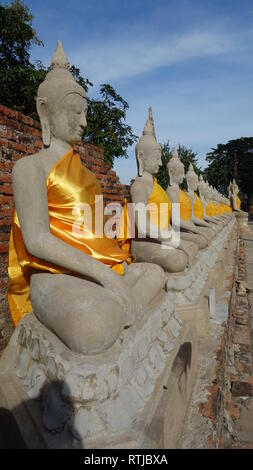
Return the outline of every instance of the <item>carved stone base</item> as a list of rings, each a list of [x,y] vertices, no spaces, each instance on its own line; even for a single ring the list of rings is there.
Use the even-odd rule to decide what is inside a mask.
[[[181,402],[185,405],[178,412],[183,418],[194,377],[194,365],[196,361],[196,333],[194,328],[183,324],[175,315],[174,308],[169,295],[163,293],[150,308],[135,326],[125,330],[111,349],[106,353],[90,357],[70,352],[54,334],[49,331],[31,314],[24,318],[17,327],[5,352],[0,361],[0,382],[5,403],[0,403],[14,413],[21,432],[28,447],[41,446],[52,448],[64,447],[73,448],[128,446],[132,447],[147,446],[157,447],[161,441],[174,442],[175,435],[168,436],[169,432],[161,427],[159,435],[152,436],[152,427],[156,421],[160,401],[166,402],[167,413],[173,417],[175,403],[171,401],[170,390],[177,387],[181,394]],[[36,438],[33,445],[34,433]]]
[[[199,253],[198,260],[190,270],[182,275],[167,275],[167,292],[161,292],[134,326],[124,330],[114,345],[105,353],[92,356],[86,356],[72,352],[31,314],[24,318],[15,330],[8,346],[0,360],[0,405],[12,412],[28,448],[174,448],[180,433],[194,382],[198,337],[207,334],[209,325],[210,299],[210,288],[217,289],[223,281],[229,239],[237,224],[233,216],[205,251]]]

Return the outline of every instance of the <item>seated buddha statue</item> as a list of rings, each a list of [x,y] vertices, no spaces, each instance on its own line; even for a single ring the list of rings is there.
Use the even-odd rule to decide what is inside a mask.
[[[225,200],[225,199],[219,192],[216,188],[213,188],[214,197],[217,205],[218,205],[218,213],[223,219],[227,220],[228,218],[228,213],[230,213],[230,211],[227,211],[227,203]]]
[[[203,233],[202,227],[196,225],[192,219],[192,201],[186,191],[181,190],[179,186],[183,181],[185,177],[185,171],[183,163],[179,159],[177,150],[174,149],[172,158],[169,161],[167,165],[170,182],[167,189],[167,193],[171,202],[180,204],[180,235],[183,240],[188,240],[194,242],[198,247],[200,249],[206,248],[209,241],[207,234]]]
[[[241,211],[241,201],[239,197],[239,188],[234,178],[232,182],[231,181],[229,186],[230,192],[229,190],[232,209],[232,210],[237,212]]]
[[[210,198],[212,202],[214,207],[215,215],[219,217],[218,218],[222,220],[226,220],[226,216],[223,212],[223,209],[220,200],[220,195],[217,190],[217,189],[212,186],[209,185]]]
[[[200,199],[203,205],[204,209],[203,219],[211,224],[216,231],[220,231],[222,229],[223,225],[222,221],[221,221],[216,217],[215,216],[215,211],[214,207],[212,203],[209,199],[209,192],[208,187],[205,181],[204,180],[202,174],[201,176],[200,174],[198,187],[199,191]]]
[[[234,213],[236,217],[243,218],[248,218],[248,213],[244,211],[241,210],[241,201],[239,197],[239,188],[234,178],[233,180],[230,184],[228,190],[229,188],[229,196],[230,198],[231,208]]]
[[[238,195],[239,193],[239,188],[234,178],[233,181],[230,182],[228,189],[229,196],[231,203],[231,207],[233,211],[238,212],[241,210],[241,201]]]
[[[82,165],[79,155],[73,153],[73,144],[80,142],[86,124],[87,102],[85,91],[75,80],[69,70],[69,62],[59,41],[49,71],[43,83],[39,86],[36,103],[41,124],[44,148],[36,154],[27,156],[16,162],[13,171],[13,185],[15,209],[10,243],[9,262],[9,274],[10,280],[8,297],[11,315],[15,325],[27,314],[31,312],[71,350],[83,354],[94,354],[101,353],[113,345],[125,327],[130,326],[165,285],[165,273],[159,266],[146,263],[133,263],[130,255],[120,249],[117,240],[105,237],[96,238],[93,231],[81,230],[77,233],[73,230],[83,213],[82,207],[87,203],[94,212],[95,196],[101,194],[101,188],[94,174]]]
[[[198,185],[198,176],[195,172],[192,164],[190,164],[189,168],[186,174],[186,178],[188,190],[188,194],[192,202],[192,220],[195,225],[205,228],[205,233],[209,240],[210,240],[215,236],[216,232],[213,227],[210,223],[204,220],[204,207],[203,203],[197,193]]]
[[[208,201],[212,211],[213,217],[224,225],[227,223],[226,216],[223,216],[225,215],[221,213],[221,207],[219,201],[219,196],[217,192],[213,187],[213,186],[206,182],[207,194]]]
[[[198,250],[195,245],[187,243],[181,243],[177,248],[171,249],[166,249],[161,245],[169,241],[165,231],[170,231],[171,203],[165,191],[157,182],[156,175],[161,164],[161,146],[157,143],[154,127],[152,112],[151,107],[149,110],[149,116],[140,139],[136,146],[136,156],[138,172],[137,176],[131,187],[131,199],[134,204],[142,204],[147,210],[143,219],[136,210],[135,217],[138,237],[132,240],[131,252],[135,255],[138,261],[146,261],[158,264],[166,271],[172,273],[184,271],[187,265],[192,262]],[[162,203],[166,210],[161,210]]]

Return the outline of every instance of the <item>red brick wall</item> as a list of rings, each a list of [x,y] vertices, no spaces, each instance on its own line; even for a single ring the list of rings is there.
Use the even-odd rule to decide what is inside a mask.
[[[32,154],[42,148],[41,128],[40,123],[18,112],[12,110],[0,105],[0,351],[4,349],[7,344],[12,331],[12,326],[9,315],[6,294],[8,283],[7,264],[8,266],[8,250],[13,208],[13,196],[11,180],[11,175],[13,164],[25,155]],[[77,147],[77,150],[85,166],[95,173],[97,177],[100,181],[103,189],[105,203],[112,201],[117,201],[122,202],[125,197],[129,198],[129,187],[122,184],[117,183],[117,176],[115,171],[111,170],[110,165],[103,160],[103,151],[99,148],[90,144],[84,144]]]

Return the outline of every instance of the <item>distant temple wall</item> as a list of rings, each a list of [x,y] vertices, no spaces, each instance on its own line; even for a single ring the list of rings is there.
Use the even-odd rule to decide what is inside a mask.
[[[9,241],[14,203],[11,179],[11,174],[14,163],[25,155],[33,154],[39,151],[42,147],[41,127],[39,122],[18,112],[0,105],[0,351],[5,348],[13,329],[9,314],[7,299],[8,275],[7,269],[8,263],[8,255]],[[105,203],[114,202],[123,202],[124,198],[129,198],[129,186],[118,183],[118,179],[115,171],[111,170],[110,164],[104,161],[103,154],[103,150],[91,144],[82,144],[76,148],[82,161],[86,167],[94,173],[101,183],[103,191]]]

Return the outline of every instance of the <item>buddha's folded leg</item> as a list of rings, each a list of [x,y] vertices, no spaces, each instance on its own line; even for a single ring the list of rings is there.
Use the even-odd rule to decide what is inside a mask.
[[[126,281],[129,286],[131,286],[133,293],[137,298],[138,304],[138,310],[140,311],[146,307],[159,293],[163,288],[165,284],[165,275],[163,269],[155,264],[145,263],[134,263],[129,266],[128,271],[126,275]]]
[[[201,234],[202,235],[206,238],[209,243],[210,243],[210,242],[212,238],[212,234],[210,230],[210,228],[206,227],[200,227],[199,225],[198,229],[200,230]]]
[[[180,241],[179,248],[187,255],[188,259],[188,264],[190,267],[193,263],[199,251],[198,245],[192,241],[190,240],[186,240],[182,238],[181,233],[180,236]]]
[[[184,240],[191,241],[197,245],[199,249],[202,249],[207,247],[208,243],[206,239],[207,238],[205,238],[199,234],[187,232],[182,231],[181,233],[180,231],[181,238]]]
[[[187,265],[188,261],[187,257],[185,253],[179,249],[168,249],[165,245],[164,247],[159,243],[154,243],[147,241],[140,241],[134,240],[132,243],[132,252],[136,257],[139,262],[153,263],[161,267],[168,272],[182,272]]]
[[[102,352],[112,346],[125,326],[125,315],[124,306],[116,295],[108,290],[94,283],[71,275],[61,274],[38,273],[32,275],[30,287],[31,291],[31,301],[34,313],[41,322],[51,330],[73,351],[85,354],[94,354]]]

